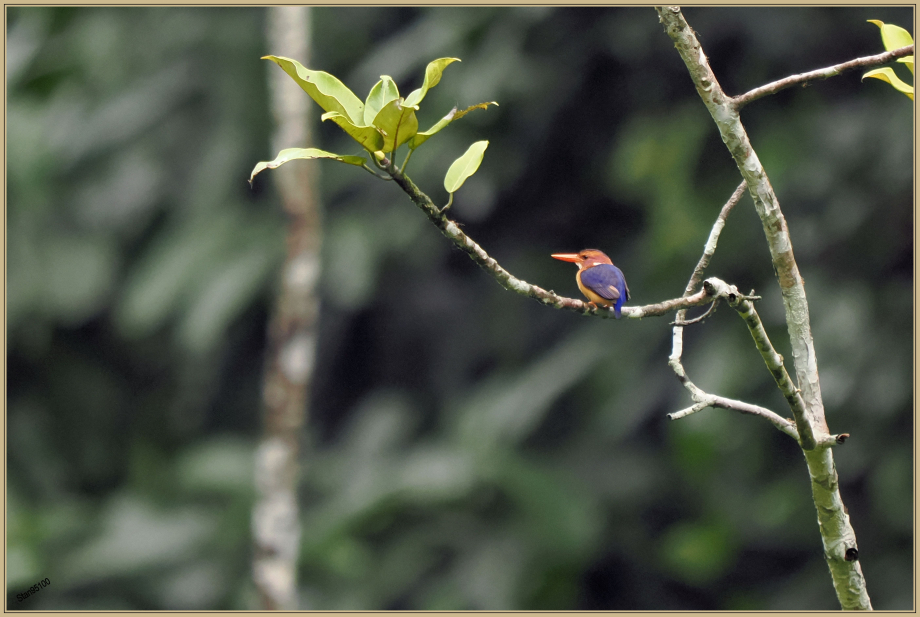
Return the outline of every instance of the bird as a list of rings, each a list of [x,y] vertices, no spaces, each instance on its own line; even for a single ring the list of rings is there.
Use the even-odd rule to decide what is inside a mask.
[[[622,271],[614,265],[609,257],[601,251],[596,249],[585,249],[577,253],[562,253],[552,254],[551,257],[563,261],[575,263],[579,268],[575,278],[579,288],[584,295],[595,308],[599,305],[606,307],[613,306],[616,319],[621,318],[621,308],[624,302],[630,299],[630,294]]]

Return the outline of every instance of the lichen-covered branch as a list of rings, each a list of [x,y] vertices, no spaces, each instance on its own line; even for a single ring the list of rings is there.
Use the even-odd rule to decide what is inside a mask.
[[[902,57],[913,54],[915,46],[912,45],[875,55],[858,58],[832,66],[786,77],[768,84],[761,86],[741,95],[732,98],[731,100],[737,110],[751,102],[793,86],[798,85],[804,86],[813,81],[820,79],[826,79],[854,69],[867,69],[887,64]]]
[[[833,458],[832,448],[819,448],[804,452],[811,475],[814,500],[816,507],[819,526],[823,542],[824,554],[833,578],[838,598],[844,610],[872,610],[871,604],[859,560],[859,552],[855,534],[839,491],[838,478]]]
[[[833,440],[828,432],[818,378],[817,365],[803,282],[794,258],[786,222],[767,176],[740,121],[736,101],[724,93],[711,69],[696,37],[682,15],[679,7],[656,7],[662,23],[688,69],[699,94],[710,112],[725,143],[747,183],[763,226],[783,297],[797,381],[806,408],[799,430],[804,433],[806,424],[810,425],[818,446],[810,450],[802,444],[811,479],[811,485],[825,554],[840,604],[846,610],[871,610],[871,605],[859,561],[855,535],[839,492],[837,477],[830,445],[843,439]]]
[[[734,286],[728,286],[717,279],[709,279],[703,285],[710,287],[709,295],[726,298],[728,304],[737,311],[744,320],[767,366],[788,403],[795,419],[796,425],[799,429],[799,443],[806,451],[816,447],[816,439],[809,423],[804,421],[805,413],[804,402],[798,390],[792,382],[783,362],[783,357],[774,350],[760,319],[751,301],[743,297]]]

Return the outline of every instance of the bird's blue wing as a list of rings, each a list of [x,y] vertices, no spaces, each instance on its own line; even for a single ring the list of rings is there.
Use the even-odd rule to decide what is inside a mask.
[[[629,295],[624,276],[618,268],[610,264],[599,264],[581,271],[580,276],[582,284],[603,298],[612,301],[622,299],[628,299]]]

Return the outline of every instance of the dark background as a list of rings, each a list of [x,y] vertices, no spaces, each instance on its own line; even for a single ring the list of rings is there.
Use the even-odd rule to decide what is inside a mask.
[[[269,171],[247,186],[253,164],[273,158],[268,100],[266,53],[286,54],[266,41],[264,8],[29,8],[7,8],[7,602],[10,609],[246,609],[258,606],[249,571],[253,449],[260,434],[259,401],[266,327],[283,253],[284,221]],[[347,165],[313,160],[319,171],[324,217],[318,359],[304,440],[300,604],[309,609],[839,609],[823,554],[804,459],[794,443],[766,422],[715,409],[672,423],[664,415],[692,404],[668,367],[671,319],[601,320],[553,310],[502,289],[440,234],[397,187]],[[652,8],[314,8],[312,67],[336,74],[362,98],[382,73],[394,77],[404,95],[419,85],[427,61],[459,56],[421,106],[420,125],[427,128],[454,106],[499,101],[451,125],[415,153],[408,173],[437,203],[446,203],[442,174],[473,140],[491,140],[481,168],[455,196],[452,214],[507,270],[531,283],[577,298],[573,267],[548,255],[592,246],[606,251],[627,276],[635,306],[681,295],[716,216],[741,178]],[[853,434],[834,454],[874,608],[913,608],[913,459],[912,454],[913,104],[887,84],[851,73],[757,101],[741,116],[785,212],[808,297],[830,431]],[[779,78],[884,51],[874,18],[914,30],[911,8],[688,8],[685,13],[725,90],[734,95]],[[790,414],[740,319],[726,308],[685,333],[685,368],[700,388]],[[763,296],[758,309],[779,352],[791,359],[780,295],[759,220],[747,195],[731,215],[708,273]],[[329,122],[316,128],[316,146],[347,155],[360,150]],[[52,584],[21,604],[14,596],[47,576]]]

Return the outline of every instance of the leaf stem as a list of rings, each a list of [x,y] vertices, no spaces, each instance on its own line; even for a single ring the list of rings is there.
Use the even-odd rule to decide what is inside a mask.
[[[388,176],[384,176],[377,173],[366,164],[362,164],[362,168],[366,170],[370,173],[376,177],[385,181],[390,181],[394,179]]]
[[[415,151],[411,148],[407,151],[407,155],[400,170],[401,173],[405,173],[406,167],[408,163],[410,158],[414,152]]]

